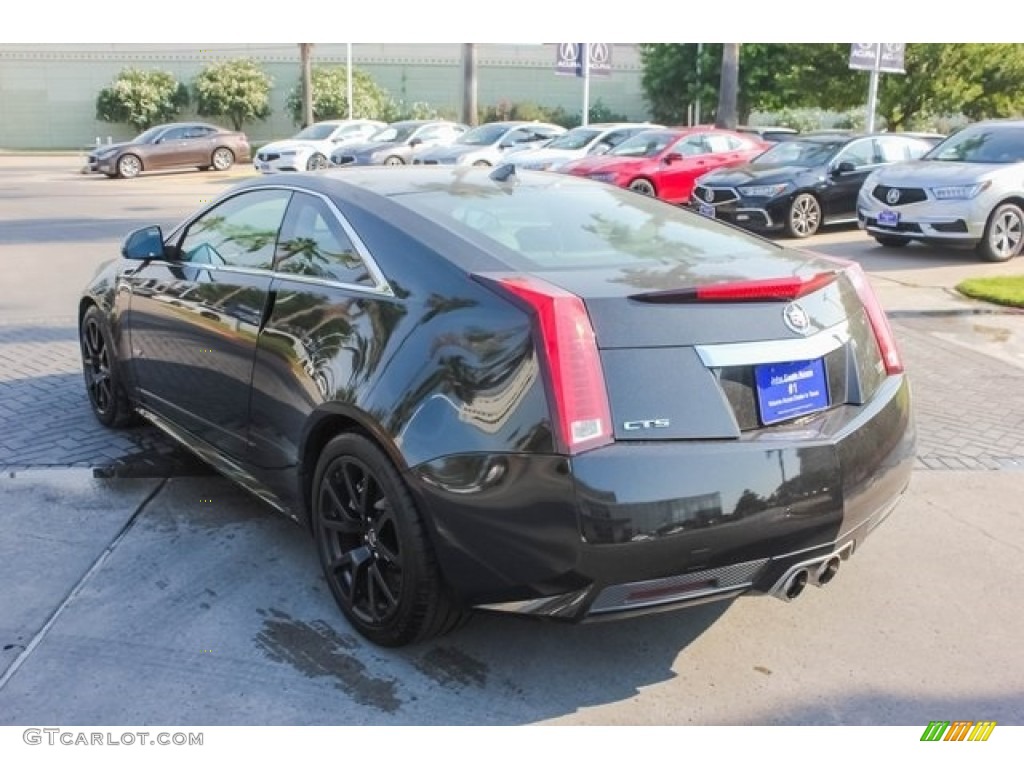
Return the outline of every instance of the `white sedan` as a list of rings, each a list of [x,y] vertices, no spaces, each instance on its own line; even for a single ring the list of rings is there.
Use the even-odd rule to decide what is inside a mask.
[[[328,159],[333,149],[343,145],[365,141],[386,126],[380,121],[358,119],[354,120],[334,120],[315,123],[305,128],[290,139],[270,143],[260,148],[253,160],[255,169],[263,173],[292,172],[328,168]]]

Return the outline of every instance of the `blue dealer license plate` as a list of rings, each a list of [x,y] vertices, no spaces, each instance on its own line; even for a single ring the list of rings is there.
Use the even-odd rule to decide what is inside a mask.
[[[704,216],[711,218],[716,218],[716,211],[714,206],[704,203],[699,203],[699,213]]]
[[[891,227],[898,227],[900,216],[898,212],[888,210],[884,210],[879,212],[877,219],[878,226]]]
[[[769,364],[755,366],[755,377],[760,415],[763,424],[772,424],[822,410],[829,405],[827,382],[823,361],[819,358],[814,360]]]

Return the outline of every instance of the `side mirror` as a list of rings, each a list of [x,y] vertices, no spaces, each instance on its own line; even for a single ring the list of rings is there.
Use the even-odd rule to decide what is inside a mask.
[[[134,260],[145,260],[164,257],[165,253],[162,231],[159,226],[149,226],[134,231],[128,235],[123,244],[121,252],[123,258]]]
[[[833,170],[833,175],[840,175],[856,171],[857,167],[851,161],[841,161]]]
[[[613,147],[609,144],[605,142],[600,142],[592,149],[590,154],[595,155],[601,155],[605,154],[610,151]]]
[[[671,164],[675,162],[683,160],[683,154],[676,152],[671,152],[664,156],[663,161],[665,164]]]

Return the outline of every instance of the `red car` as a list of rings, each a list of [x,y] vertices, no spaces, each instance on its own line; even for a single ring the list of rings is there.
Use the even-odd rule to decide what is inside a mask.
[[[679,205],[688,201],[697,178],[715,169],[748,162],[771,146],[756,137],[706,126],[650,130],[637,134],[603,155],[585,157],[562,166],[561,172],[606,182]]]

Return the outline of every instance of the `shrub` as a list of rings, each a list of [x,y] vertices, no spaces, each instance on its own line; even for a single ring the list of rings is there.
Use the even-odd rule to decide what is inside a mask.
[[[228,118],[236,131],[241,130],[244,123],[256,120],[264,120],[271,114],[270,93],[273,81],[252,59],[236,59],[209,65],[196,77],[193,86],[198,114],[203,116]]]
[[[348,117],[347,86],[347,71],[344,66],[334,67],[314,67],[312,71],[313,115],[315,121]],[[358,118],[386,120],[392,109],[392,100],[388,92],[376,83],[368,73],[353,69],[353,116]],[[302,87],[300,80],[288,95],[286,106],[296,123],[301,124],[303,116]]]
[[[189,95],[186,86],[178,81],[173,74],[163,71],[128,68],[122,70],[111,86],[102,89],[98,95],[96,105],[96,116],[98,120],[111,123],[126,123],[141,131],[160,123],[174,120],[189,103]]]

